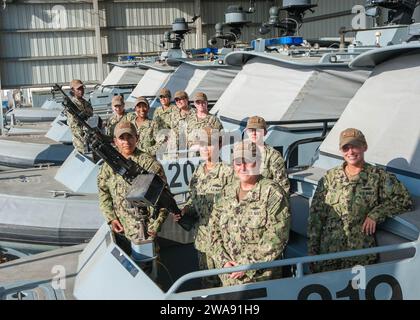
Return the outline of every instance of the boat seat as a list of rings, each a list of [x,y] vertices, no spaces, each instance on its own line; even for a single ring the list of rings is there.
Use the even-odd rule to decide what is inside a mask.
[[[290,203],[292,215],[291,220],[291,230],[289,236],[289,240],[285,250],[285,258],[303,257],[307,255],[307,226],[309,211],[309,203],[308,199],[302,196],[297,194],[293,194],[290,198]]]

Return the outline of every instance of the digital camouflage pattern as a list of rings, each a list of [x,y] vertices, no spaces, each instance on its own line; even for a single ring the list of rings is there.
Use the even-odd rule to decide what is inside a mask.
[[[162,106],[158,107],[154,112],[153,117],[153,121],[155,121],[159,130],[164,129],[171,129],[171,115],[172,113],[177,107],[173,105],[170,105],[165,111]]]
[[[280,152],[276,150],[272,147],[268,145],[264,144],[264,148],[262,154],[261,175],[265,178],[270,179],[279,184],[282,189],[288,194],[290,189],[290,183],[287,174],[286,169],[285,162]]]
[[[75,120],[72,114],[66,111],[67,124],[71,130],[73,136],[72,141],[74,147],[77,151],[81,153],[85,153],[85,147],[86,143],[85,134],[83,127],[79,126]],[[83,116],[86,116],[86,119],[93,116],[93,109],[90,103],[84,99],[80,100],[75,97],[71,97],[72,102],[78,107]]]
[[[114,114],[106,121],[105,134],[110,137],[113,138],[114,138],[114,131],[117,124],[122,121],[132,121],[132,119],[136,117],[134,113],[128,113],[124,112],[124,113],[121,117],[115,114]]]
[[[137,132],[138,137],[137,148],[144,152],[145,152],[155,157],[156,152],[160,145],[156,140],[156,136],[158,131],[157,125],[155,121],[148,119],[144,121],[139,125],[137,124],[135,116],[131,122],[135,125]]]
[[[167,156],[168,159],[172,159],[177,158],[176,153],[179,149],[187,149],[187,120],[190,114],[195,113],[195,109],[189,108],[189,113],[182,114],[179,108],[176,106],[170,116],[170,128],[171,128],[166,147],[167,152],[172,155]]]
[[[190,198],[186,205],[190,213],[194,214],[198,217],[198,221],[194,230],[195,234],[194,236],[196,249],[202,252],[209,252],[210,247],[209,228],[209,221],[213,208],[215,197],[220,194],[225,186],[233,180],[234,176],[233,169],[228,165],[220,161],[210,171],[206,172],[205,167],[205,163],[201,163],[194,172],[191,178],[189,186],[190,190]]]
[[[181,113],[181,111],[178,107],[174,107],[174,108],[170,115],[170,128],[174,130],[184,127],[186,128],[187,121],[188,119],[191,115],[196,113],[196,110],[190,107],[189,108],[187,113]]]
[[[312,201],[308,225],[308,253],[314,255],[366,248],[375,246],[375,239],[373,235],[367,235],[361,231],[366,217],[373,219],[377,224],[382,222],[388,217],[408,211],[412,206],[412,201],[407,190],[401,182],[393,175],[380,168],[365,164],[361,172],[350,180],[344,172],[345,164],[330,170],[319,182]],[[343,259],[331,260],[320,262],[313,266],[315,272],[325,271],[343,268],[348,268],[358,265],[367,265],[376,262],[376,255],[365,256]]]
[[[196,112],[188,114],[186,121],[187,122],[186,127],[187,127],[188,147],[190,147],[193,141],[197,141],[200,136],[199,130],[207,127],[218,130],[223,130],[223,127],[219,119],[213,115],[209,114],[203,119],[198,119]]]
[[[205,270],[216,269],[217,267],[213,259],[212,259],[210,255],[200,251],[197,251],[198,262],[199,270]],[[219,277],[217,276],[210,276],[202,278],[201,279],[201,283],[203,288],[208,288],[219,287],[221,286],[221,282]]]
[[[266,262],[280,259],[288,241],[291,221],[288,198],[276,183],[268,179],[261,178],[242,200],[238,202],[237,195],[241,184],[237,178],[225,187],[221,195],[216,199],[210,222],[212,244],[212,250],[211,254],[218,268],[222,268],[227,261],[234,261],[241,265],[259,262]],[[265,280],[279,276],[279,270],[266,270],[250,270],[246,272],[244,277],[240,279],[230,279],[227,274],[219,276],[224,286]]]
[[[152,208],[142,207],[134,208],[125,198],[130,185],[118,174],[113,172],[110,166],[105,163],[101,168],[98,177],[99,203],[101,211],[104,215],[107,222],[109,223],[113,220],[118,219],[123,226],[125,235],[129,240],[134,238],[139,234],[140,219],[143,214],[145,221],[148,231],[158,232],[168,213],[166,209],[161,209],[156,219],[152,219],[153,212]],[[137,163],[149,172],[157,174],[166,181],[166,178],[162,166],[154,159],[151,156],[136,149],[134,153],[129,158]]]
[[[228,165],[222,162],[218,162],[210,171],[206,172],[205,167],[205,163],[201,163],[194,172],[190,181],[190,198],[185,207],[188,213],[196,216],[198,220],[193,230],[195,242],[194,240],[195,247],[198,251],[198,258],[200,270],[212,269],[216,268],[214,261],[208,253],[211,252],[211,242],[209,226],[209,221],[213,208],[214,201],[216,196],[221,193],[224,187],[233,180],[234,176],[233,169]],[[214,287],[218,286],[220,282],[217,276],[202,279],[203,287]]]

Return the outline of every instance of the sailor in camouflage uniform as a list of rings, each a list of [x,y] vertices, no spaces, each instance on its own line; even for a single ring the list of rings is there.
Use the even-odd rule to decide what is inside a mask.
[[[187,125],[188,147],[190,148],[199,136],[200,129],[207,127],[221,131],[223,127],[219,119],[213,115],[209,114],[208,109],[208,99],[206,94],[202,92],[197,92],[194,97],[194,105],[196,109],[196,113],[190,113],[187,117]]]
[[[176,108],[173,111],[170,116],[170,126],[171,130],[166,146],[168,154],[166,156],[167,159],[176,159],[178,156],[178,150],[185,150],[187,147],[187,120],[190,115],[195,113],[195,110],[189,106],[189,99],[188,94],[184,91],[176,91],[174,98],[176,104]]]
[[[138,97],[135,102],[135,117],[132,118],[132,122],[135,126],[137,131],[138,139],[137,148],[142,151],[154,156],[156,155],[156,151],[160,145],[156,143],[156,135],[158,130],[156,122],[148,118],[148,114],[150,107],[148,100],[144,97]]]
[[[364,160],[364,154],[367,149],[367,142],[362,132],[353,128],[349,128],[340,133],[339,147],[345,161],[341,166],[329,170],[319,182],[311,204],[308,226],[308,254],[314,255],[366,248],[376,246],[374,235],[378,224],[382,222],[388,217],[410,210],[412,206],[412,201],[406,187],[393,175],[380,168],[367,164]],[[322,261],[311,266],[314,272],[320,272],[352,267],[356,265],[366,265],[375,263],[377,259],[376,255],[365,255],[351,258]]]
[[[201,130],[205,131],[205,139],[195,141],[200,147],[200,156],[204,161],[197,167],[192,176],[190,182],[190,198],[186,205],[182,210],[182,214],[187,214],[194,216],[198,219],[194,231],[194,243],[197,250],[199,265],[200,270],[212,269],[216,268],[214,261],[209,254],[211,251],[211,242],[209,226],[209,221],[216,195],[220,194],[225,186],[233,180],[233,169],[228,165],[219,159],[219,153],[221,145],[221,139],[219,131],[208,127]],[[203,287],[212,287],[219,286],[220,282],[217,276],[202,279]],[[174,220],[179,220],[179,214]]]
[[[105,134],[111,138],[115,137],[114,136],[114,131],[115,127],[119,122],[124,121],[129,121],[133,118],[134,118],[133,114],[127,113],[125,111],[124,106],[125,108],[124,97],[120,95],[115,95],[117,96],[113,96],[111,104],[112,105],[113,115],[107,120],[105,128]]]
[[[125,198],[130,185],[118,174],[117,175],[106,162],[99,171],[98,178],[99,200],[100,208],[106,220],[115,233],[123,235],[129,240],[136,240],[142,232],[142,219],[144,219],[146,238],[153,239],[156,235],[167,216],[167,210],[161,208],[156,219],[153,219],[152,208],[142,207],[133,207]],[[118,150],[125,158],[133,160],[147,171],[159,175],[162,179],[166,180],[162,166],[152,157],[136,148],[137,140],[136,130],[133,124],[127,121],[122,121],[117,124],[114,133],[115,135],[114,142]]]
[[[252,116],[247,120],[246,132],[252,142],[257,144],[259,152],[261,153],[262,162],[261,169],[261,173],[264,178],[270,179],[279,184],[284,190],[287,195],[290,188],[290,182],[289,182],[286,170],[285,162],[280,152],[276,150],[272,147],[264,143],[264,137],[267,132],[267,126],[264,118],[257,116]]]
[[[246,141],[237,143],[234,147],[234,168],[236,179],[225,187],[221,195],[216,199],[210,222],[212,243],[212,257],[215,261],[218,268],[249,264],[259,262],[266,262],[280,259],[288,241],[291,220],[290,215],[288,198],[280,187],[271,180],[263,178],[259,173],[259,164],[261,160],[257,155],[255,144]],[[276,269],[252,270],[220,275],[223,285],[230,285],[267,280],[281,276],[281,270]]]
[[[93,115],[93,109],[90,103],[83,98],[84,92],[84,86],[81,80],[73,79],[70,84],[71,99],[79,109],[83,117],[87,119]],[[67,120],[67,124],[71,130],[73,136],[72,141],[74,148],[80,153],[85,153],[87,143],[84,130],[75,120],[73,116],[70,112],[66,112]]]
[[[171,126],[171,113],[175,110],[176,106],[170,104],[171,98],[171,94],[170,90],[166,88],[162,88],[159,92],[158,97],[160,101],[161,106],[157,108],[154,112],[153,117],[153,119],[156,123],[159,130],[164,129],[171,129],[170,124]]]

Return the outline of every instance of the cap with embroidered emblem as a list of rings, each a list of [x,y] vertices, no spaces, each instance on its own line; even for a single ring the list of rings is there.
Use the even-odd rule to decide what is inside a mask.
[[[119,105],[124,105],[124,97],[120,95],[115,95],[114,97],[113,95],[112,102],[112,106]]]
[[[263,129],[267,130],[267,127],[265,119],[261,117],[257,116],[253,116],[248,119],[246,129]]]
[[[114,132],[114,136],[118,138],[122,135],[122,134],[127,133],[134,137],[138,136],[137,135],[137,132],[135,127],[134,124],[128,121],[120,121],[116,126]]]
[[[134,106],[136,107],[138,104],[142,103],[146,105],[148,107],[150,107],[149,103],[147,99],[148,98],[146,98],[142,96],[136,98]]]
[[[339,144],[339,148],[342,149],[345,145],[349,144],[357,146],[367,146],[367,143],[364,135],[360,130],[353,128],[347,128],[340,133]]]
[[[165,88],[162,88],[159,90],[158,97],[164,97],[171,98],[171,93],[169,89]]]

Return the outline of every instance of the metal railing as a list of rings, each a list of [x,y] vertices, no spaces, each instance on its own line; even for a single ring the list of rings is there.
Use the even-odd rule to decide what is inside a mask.
[[[417,249],[418,241],[417,241],[399,244],[363,249],[318,255],[316,256],[310,256],[294,258],[282,260],[277,260],[269,262],[263,262],[227,268],[207,270],[192,272],[180,277],[169,289],[166,293],[166,296],[173,294],[186,282],[195,279],[229,273],[252,270],[267,269],[279,267],[296,265],[296,278],[300,278],[304,276],[303,267],[304,264],[328,260],[346,258],[365,255],[382,253],[405,250],[408,249],[413,248]]]
[[[286,168],[290,168],[290,161],[291,157],[296,150],[299,146],[299,145],[316,142],[323,141],[325,138],[327,134],[328,130],[328,124],[331,122],[335,122],[339,119],[337,118],[333,118],[335,119],[330,119],[310,120],[306,120],[295,122],[289,124],[294,124],[317,123],[322,123],[323,125],[323,130],[321,134],[321,136],[317,137],[307,138],[295,141],[288,147],[284,155],[285,162],[286,166]]]

